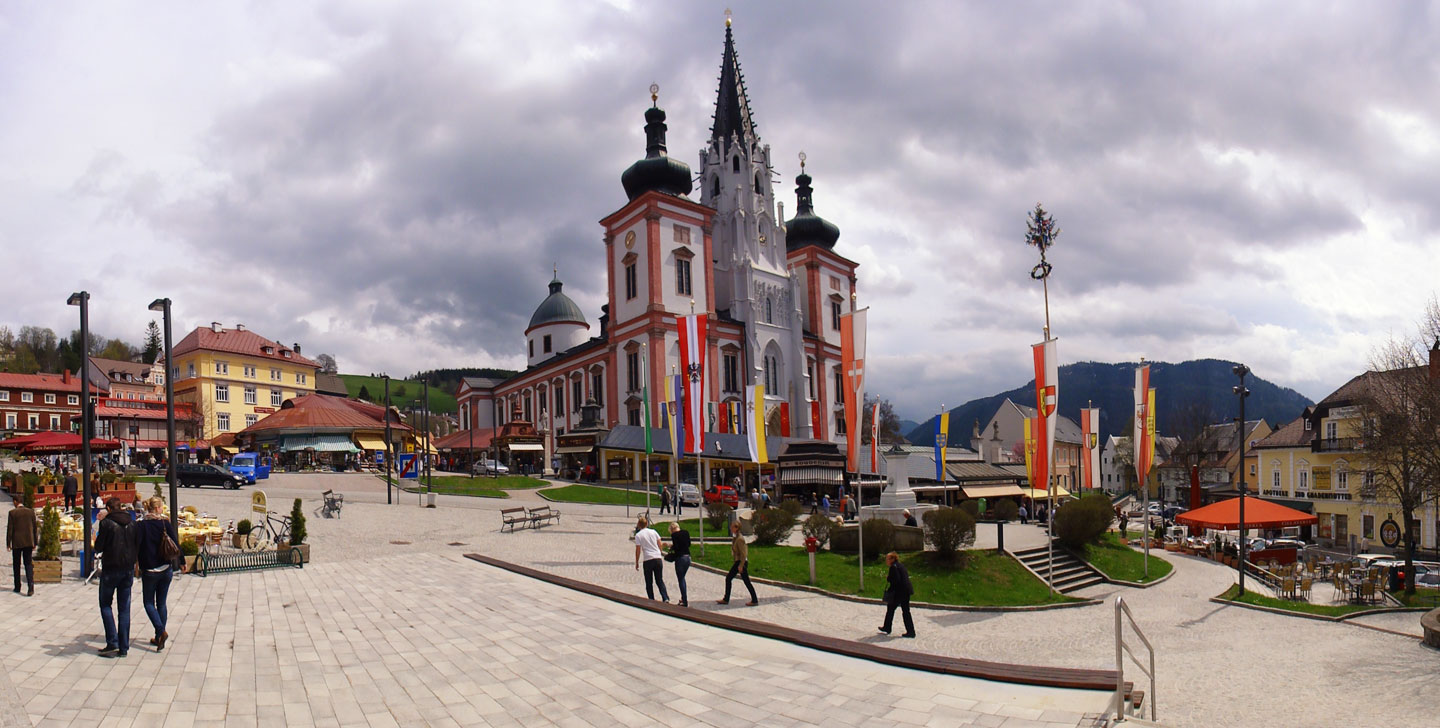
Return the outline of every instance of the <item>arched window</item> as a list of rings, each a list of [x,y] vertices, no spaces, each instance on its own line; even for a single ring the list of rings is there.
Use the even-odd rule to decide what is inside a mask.
[[[711,192],[711,196],[717,198],[720,194],[720,181],[718,175],[712,177]]]
[[[762,189],[761,180],[760,174],[757,172],[755,176],[754,185],[754,189],[757,194],[761,193]]]
[[[773,306],[771,298],[767,297],[764,304],[764,321],[768,324],[773,324]]]
[[[736,155],[732,157],[732,171],[736,173],[740,172],[740,159],[737,153]]]
[[[767,393],[773,393],[775,388],[774,381],[775,381],[774,360],[772,356],[764,356],[764,372],[765,388]]]

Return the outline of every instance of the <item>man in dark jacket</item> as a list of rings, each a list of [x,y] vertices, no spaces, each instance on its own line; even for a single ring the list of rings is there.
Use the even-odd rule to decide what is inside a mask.
[[[33,584],[34,575],[33,558],[33,550],[36,544],[36,519],[34,511],[30,506],[34,495],[27,493],[28,499],[9,511],[6,536],[6,547],[12,551],[14,578],[14,593],[21,593],[21,570],[23,562],[26,579],[27,589],[26,596],[33,596],[34,591]]]
[[[128,653],[129,643],[131,594],[136,566],[136,543],[131,514],[124,509],[119,499],[111,497],[106,503],[107,516],[101,521],[94,549],[101,554],[101,564],[99,590],[99,605],[107,643],[98,653],[104,657],[125,657]],[[118,626],[112,610],[112,602],[118,600]]]
[[[63,483],[63,492],[65,508],[72,509],[76,506],[78,483],[73,470],[68,470]]]
[[[905,566],[899,562],[896,552],[890,552],[885,558],[889,568],[887,576],[887,588],[885,592],[885,600],[887,607],[884,624],[879,628],[880,632],[887,634],[891,632],[894,614],[898,606],[901,610],[903,621],[906,631],[902,636],[908,638],[914,638],[916,634],[910,610],[910,598],[914,591]]]

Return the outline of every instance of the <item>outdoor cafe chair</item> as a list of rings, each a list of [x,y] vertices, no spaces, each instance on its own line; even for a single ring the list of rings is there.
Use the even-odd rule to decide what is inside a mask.
[[[1295,578],[1286,576],[1281,583],[1282,598],[1294,598],[1296,585]]]
[[[1313,585],[1313,579],[1308,577],[1305,578],[1300,581],[1300,592],[1303,598],[1308,602],[1311,597],[1311,593]]]

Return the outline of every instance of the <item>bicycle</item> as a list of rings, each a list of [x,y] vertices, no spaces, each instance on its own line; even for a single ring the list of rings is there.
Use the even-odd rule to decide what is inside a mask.
[[[282,542],[288,542],[290,537],[291,521],[289,516],[280,515],[272,511],[268,511],[265,520],[255,524],[252,533],[255,545],[252,550],[262,550],[277,545]]]

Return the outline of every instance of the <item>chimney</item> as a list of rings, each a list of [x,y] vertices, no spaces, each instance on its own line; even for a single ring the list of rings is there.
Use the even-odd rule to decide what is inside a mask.
[[[302,353],[301,345],[298,342],[293,344],[292,348],[294,352],[298,355]]]
[[[1429,353],[1429,376],[1432,381],[1440,381],[1440,336],[1437,337]]]
[[[246,330],[245,324],[241,323],[237,323],[235,326],[235,331],[242,332]]]
[[[600,307],[602,312],[599,319],[600,327],[600,338],[605,339],[608,333],[609,317],[609,304],[605,304]]]
[[[71,373],[69,369],[65,369],[63,373],[62,379],[62,383],[67,385],[71,383]],[[1432,363],[1434,360],[1434,356],[1432,352]],[[1433,363],[1432,368],[1433,370]]]
[[[220,333],[224,330],[220,322],[212,322],[211,326],[213,333]]]

